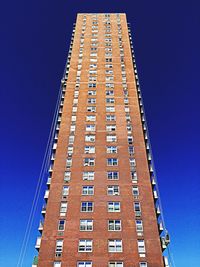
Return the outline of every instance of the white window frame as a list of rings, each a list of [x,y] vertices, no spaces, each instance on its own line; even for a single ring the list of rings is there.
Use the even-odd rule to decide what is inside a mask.
[[[79,241],[78,252],[92,252],[93,246],[93,240],[89,239],[80,239]],[[80,248],[82,247],[83,249]]]
[[[114,219],[116,220],[111,219],[113,220],[108,220],[108,231],[121,231],[122,229],[121,220],[118,220]]]
[[[108,212],[120,212],[121,208],[120,207],[120,203],[121,202],[117,201],[112,202],[110,201],[107,203],[108,207]]]
[[[109,240],[108,241],[108,252],[110,252],[119,253],[123,251],[122,244],[122,240],[120,239],[111,239]]]
[[[116,195],[120,195],[120,190],[119,185],[108,185],[107,188],[107,195],[113,196]]]
[[[83,172],[83,177],[82,175],[83,179],[83,180],[87,180],[90,181],[94,180],[94,178],[95,172],[91,171],[87,171]]]
[[[91,219],[80,219],[80,231],[93,231],[93,220]]]
[[[82,188],[82,195],[94,195],[94,186],[90,185],[83,185]]]

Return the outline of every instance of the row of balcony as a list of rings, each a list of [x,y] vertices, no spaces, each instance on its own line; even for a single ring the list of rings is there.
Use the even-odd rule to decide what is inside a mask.
[[[149,165],[149,169],[151,180],[153,196],[155,205],[155,209],[158,221],[158,229],[160,234],[161,246],[163,252],[166,249],[170,242],[169,234],[165,232],[164,234],[164,227],[162,219],[161,212],[159,204],[159,196],[157,188],[156,181],[154,176],[154,172],[151,153],[150,146],[148,139],[148,135],[147,130],[145,117],[142,99],[137,71],[137,70],[134,53],[132,41],[130,28],[128,24],[128,28],[130,40],[131,49],[133,61],[133,66],[134,70],[137,89],[140,108],[142,127],[143,125],[144,138],[146,147],[148,164]],[[167,256],[164,256],[163,259],[165,266],[166,267],[170,267]]]

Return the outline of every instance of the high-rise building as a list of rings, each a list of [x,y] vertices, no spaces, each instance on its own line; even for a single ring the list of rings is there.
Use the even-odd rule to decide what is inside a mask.
[[[38,228],[41,234],[36,243],[39,254],[33,266],[44,267],[169,267],[170,263],[165,253],[169,240],[169,236],[164,225],[148,136],[144,113],[129,24],[126,19],[126,15],[122,13],[102,14],[84,14],[80,13],[74,26],[67,62],[61,85],[54,135],[51,151],[49,174],[45,196],[46,205],[42,208],[43,220]]]

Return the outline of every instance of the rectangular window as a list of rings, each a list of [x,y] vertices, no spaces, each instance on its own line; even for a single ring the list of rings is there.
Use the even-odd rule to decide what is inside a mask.
[[[85,135],[85,142],[95,142],[95,135]]]
[[[115,112],[115,107],[113,106],[106,106],[106,112]]]
[[[89,83],[88,86],[88,88],[96,88],[96,83]],[[94,91],[95,93],[96,95],[96,91]],[[97,61],[96,59],[95,61]]]
[[[63,186],[62,192],[62,196],[65,196],[69,195],[69,186]]]
[[[92,267],[92,262],[90,261],[82,261],[77,263],[77,267]]]
[[[130,157],[131,156],[133,156],[134,152],[134,147],[133,146],[129,146],[128,149]]]
[[[95,146],[85,146],[84,151],[84,152],[88,154],[95,153]]]
[[[116,125],[106,125],[106,131],[108,132],[112,131],[116,131]]]
[[[59,261],[60,262],[57,261],[55,262],[54,263],[53,267],[61,267],[61,262]]]
[[[136,217],[140,217],[141,215],[141,207],[139,202],[134,202],[134,209],[135,215]]]
[[[138,186],[132,186],[132,192],[133,196],[139,196],[139,190]]]
[[[88,92],[88,96],[89,95],[91,96],[96,95],[96,90],[89,90]],[[95,85],[95,87],[96,87],[96,86]]]
[[[108,251],[111,252],[122,252],[122,240],[119,240],[115,239],[117,240],[111,239],[113,240],[108,240]]]
[[[117,147],[115,146],[107,146],[107,153],[117,153]]]
[[[58,231],[64,231],[65,227],[65,220],[59,220],[58,223]]]
[[[133,137],[132,136],[128,136],[128,144],[133,144]]]
[[[84,130],[94,132],[95,130],[95,125],[86,125],[86,129]]]
[[[115,135],[107,135],[106,137],[106,141],[109,142],[116,142],[117,140],[117,136]]]
[[[96,99],[94,98],[88,98],[88,104],[95,104],[96,103]]]
[[[79,244],[78,251],[81,252],[92,252],[92,240],[86,239],[85,240],[81,239],[80,241],[79,239]]]
[[[106,98],[106,102],[107,104],[111,104],[115,103],[115,102],[114,98]]]
[[[108,223],[108,231],[121,231],[121,220],[109,220]]]
[[[81,202],[81,212],[93,212],[93,202]]]
[[[93,195],[94,193],[94,186],[82,186],[82,195]]]
[[[88,181],[94,180],[94,172],[83,172],[83,180],[90,180]]]
[[[96,107],[94,106],[88,106],[87,109],[88,112],[96,112]]]
[[[93,158],[85,158],[84,161],[84,166],[94,166],[95,164],[95,159]]]
[[[71,178],[71,172],[66,171],[64,174],[64,180],[65,182],[69,182]]]
[[[108,267],[123,267],[123,262],[119,261],[114,261],[116,262],[109,262]]]
[[[120,212],[120,202],[108,202],[108,212]]]
[[[114,115],[106,115],[106,121],[116,121],[116,116]]]
[[[112,90],[106,90],[106,96],[114,96],[114,91]]]
[[[94,115],[87,115],[86,117],[86,121],[96,121],[96,116]]]
[[[107,161],[107,166],[117,166],[118,164],[118,159],[114,158],[108,158]]]
[[[67,167],[71,167],[72,165],[72,159],[70,158],[69,157],[66,161],[66,165]]]
[[[108,171],[107,174],[107,179],[110,180],[119,180],[119,173],[116,171]]]
[[[63,216],[64,216],[67,211],[67,202],[61,202],[60,211],[60,215]]]
[[[63,241],[61,238],[60,240],[56,240],[56,247],[55,252],[57,253],[61,253],[63,249]]]
[[[143,224],[142,220],[137,220],[135,221],[136,225],[136,231],[139,232],[143,232]]]
[[[110,185],[108,186],[107,187],[107,194],[110,195],[119,195],[120,194],[119,190],[119,186],[117,185]]]
[[[139,265],[139,267],[148,267],[147,262],[140,262]]]
[[[146,252],[145,248],[145,244],[144,240],[139,240],[137,241],[138,243],[138,252],[141,253],[145,253]]]
[[[93,220],[89,219],[81,219],[80,222],[80,231],[92,231],[93,229]]]

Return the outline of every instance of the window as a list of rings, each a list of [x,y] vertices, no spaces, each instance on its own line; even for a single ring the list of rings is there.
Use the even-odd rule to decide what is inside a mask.
[[[116,120],[116,116],[114,115],[106,115],[106,121],[115,121]]]
[[[79,244],[78,251],[81,252],[92,252],[92,240],[86,239],[85,240],[81,239],[80,241],[79,239]]]
[[[138,196],[139,194],[139,190],[138,186],[133,186],[132,188],[132,192],[133,196]]]
[[[117,153],[117,147],[115,146],[107,146],[107,153]]]
[[[105,64],[105,68],[112,68],[114,66],[111,64]]]
[[[71,178],[71,172],[66,171],[64,174],[64,180],[65,182],[69,182]]]
[[[114,88],[114,84],[112,83],[106,83],[106,88]]]
[[[89,83],[88,86],[90,88],[96,88],[96,83]],[[96,91],[94,91],[95,93],[96,95]],[[91,92],[90,90],[88,93]],[[95,61],[97,61],[96,59]]]
[[[93,220],[89,219],[81,219],[80,222],[80,231],[92,231],[93,229]]]
[[[85,158],[84,161],[84,166],[94,166],[95,164],[95,159],[93,158]]]
[[[108,230],[111,231],[121,231],[121,220],[109,220],[108,223]]]
[[[57,261],[55,262],[54,263],[53,267],[61,267],[61,262],[59,261],[60,262]]]
[[[60,216],[65,216],[65,214],[67,211],[67,202],[61,202],[60,211]]]
[[[94,193],[94,186],[82,186],[82,195],[93,195]]]
[[[147,262],[140,262],[139,265],[139,267],[148,267]]]
[[[115,107],[113,106],[106,106],[106,112],[115,112]]]
[[[76,127],[75,125],[71,125],[70,127],[70,131],[73,131],[71,132],[75,131]]]
[[[136,163],[135,159],[131,158],[129,159],[131,171],[135,171]]]
[[[58,231],[64,231],[65,227],[65,220],[59,220],[58,225]]]
[[[95,104],[96,103],[96,99],[94,98],[88,98],[88,104]]]
[[[141,253],[145,253],[146,252],[145,247],[145,245],[144,240],[139,240],[137,241],[138,243],[138,252]]]
[[[88,93],[88,95],[93,96],[91,95],[96,95],[96,90],[89,90]],[[95,85],[95,87],[96,87],[96,86]]]
[[[94,172],[83,172],[83,180],[94,180]]]
[[[74,135],[70,135],[69,138],[69,144],[73,144],[74,142],[75,136]]]
[[[123,267],[123,262],[119,261],[114,261],[116,262],[109,262],[108,267]]]
[[[116,135],[107,135],[106,137],[106,141],[109,142],[116,142],[117,140],[117,139]]]
[[[117,166],[118,164],[118,159],[114,158],[108,158],[107,161],[107,166]]]
[[[76,116],[72,116],[71,119],[71,121],[76,121]]]
[[[116,125],[106,125],[106,131],[109,131],[107,132],[112,131],[116,131]]]
[[[137,175],[136,171],[131,171],[131,177],[133,182],[136,183],[137,183]]]
[[[94,106],[88,106],[87,109],[88,112],[96,112],[96,107]]]
[[[110,104],[113,103],[111,104],[115,103],[115,102],[114,98],[106,98],[106,103],[108,104]]]
[[[81,202],[81,212],[93,212],[93,202]]]
[[[72,159],[70,158],[69,157],[66,161],[66,165],[67,167],[71,167],[72,165]]]
[[[106,90],[106,96],[114,96],[114,91],[112,90]]]
[[[107,194],[110,195],[119,195],[119,186],[117,185],[110,185],[108,186],[107,187]]]
[[[111,252],[122,252],[122,240],[108,240],[108,251]]]
[[[139,202],[134,202],[134,211],[136,216],[141,216],[141,207]]]
[[[134,154],[134,147],[133,146],[129,146],[128,149],[130,157],[131,156]]]
[[[108,171],[107,174],[107,179],[110,180],[118,180],[119,178],[119,173],[116,171]]]
[[[95,135],[85,135],[85,142],[95,142]]]
[[[96,121],[96,116],[94,115],[87,115],[86,118],[87,121]]]
[[[133,144],[133,137],[132,136],[128,136],[128,144]]]
[[[86,129],[84,130],[94,132],[95,130],[95,125],[86,125]]]
[[[60,240],[56,240],[56,247],[55,252],[57,253],[61,253],[63,249],[63,241],[61,238]]]
[[[108,212],[120,212],[120,202],[108,202]]]
[[[143,224],[142,220],[137,220],[135,221],[136,225],[136,231],[139,232],[143,232]]]
[[[84,152],[88,154],[89,153],[95,153],[95,146],[85,146]]]
[[[77,267],[92,267],[92,262],[90,261],[82,261],[77,263]]]
[[[66,196],[69,195],[69,186],[63,186],[62,195],[62,196]]]

